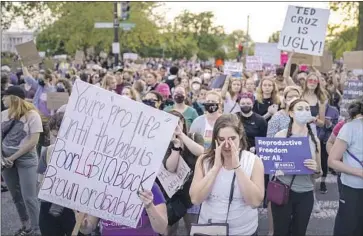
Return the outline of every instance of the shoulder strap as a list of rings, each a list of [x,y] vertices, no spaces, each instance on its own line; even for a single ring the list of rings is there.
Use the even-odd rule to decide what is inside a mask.
[[[346,150],[349,155],[363,167],[363,162],[362,162],[353,154],[348,150]]]
[[[291,182],[289,186],[289,188],[290,190],[296,177],[296,175],[293,175]]]
[[[236,106],[237,105],[237,101],[235,101],[235,103],[233,107],[232,108],[229,113],[233,113],[232,112]]]
[[[16,121],[15,120],[14,118],[11,122],[11,123],[8,129],[4,132],[2,136],[2,140],[6,139],[5,138],[14,126]]]
[[[229,222],[228,221],[228,218],[230,209],[231,203],[233,199],[234,191],[234,185],[236,176],[235,172],[232,179],[232,180],[230,192],[229,199],[227,214],[225,223]]]

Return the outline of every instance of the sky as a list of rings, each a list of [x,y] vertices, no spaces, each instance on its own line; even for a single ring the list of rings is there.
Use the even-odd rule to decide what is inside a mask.
[[[171,22],[174,18],[185,10],[195,13],[206,11],[212,11],[215,16],[215,25],[222,25],[227,33],[230,33],[234,30],[241,29],[245,31],[247,30],[247,17],[249,14],[249,33],[254,42],[267,42],[270,35],[274,32],[282,29],[288,6],[289,5],[329,9],[329,2],[267,2],[187,2],[180,2],[164,2],[164,5],[155,11],[161,14],[165,14],[166,21]],[[335,12],[330,13],[329,23],[337,24],[341,22],[343,18],[339,13]],[[10,31],[24,29],[24,25],[22,22],[18,22],[10,28]]]

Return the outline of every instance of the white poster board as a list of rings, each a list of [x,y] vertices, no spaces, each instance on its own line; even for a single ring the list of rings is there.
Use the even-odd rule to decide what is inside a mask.
[[[283,28],[281,32],[278,47],[281,50],[292,52],[293,50],[298,53],[313,55],[318,56],[322,56],[324,51],[325,40],[329,17],[330,13],[330,9],[324,9],[314,8],[295,6],[289,5]]]
[[[280,51],[277,47],[277,43],[256,43],[255,46],[255,56],[257,56],[261,57],[263,63],[276,65],[280,65]]]
[[[246,59],[246,69],[250,71],[261,71],[263,69],[262,66],[262,58],[258,56],[247,56]]]
[[[225,74],[242,73],[243,71],[243,63],[241,62],[225,62],[224,65],[224,74]]]
[[[182,187],[185,182],[186,179],[189,175],[191,169],[189,167],[182,157],[180,157],[179,160],[177,169],[175,173],[170,172],[167,170],[165,168],[162,164],[160,170],[160,171],[157,176],[160,182],[167,194],[170,198]]]
[[[39,198],[72,209],[127,226],[135,228],[139,220],[144,207],[136,192],[144,190],[150,190],[160,169],[161,163],[179,119],[172,115],[118,95],[80,80],[76,80],[66,110],[51,157],[39,194]]]
[[[126,59],[133,60],[137,60],[138,58],[138,54],[134,53],[124,53],[123,55],[123,59],[126,60]]]

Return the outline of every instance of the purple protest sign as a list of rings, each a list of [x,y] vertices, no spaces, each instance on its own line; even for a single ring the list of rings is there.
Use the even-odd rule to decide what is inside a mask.
[[[314,172],[303,165],[303,161],[307,159],[311,159],[312,157],[308,137],[302,137],[294,138],[296,137],[286,138],[276,138],[256,137],[256,153],[264,163],[265,174],[274,174],[276,170],[280,170],[289,175],[293,174],[298,175],[311,174]]]

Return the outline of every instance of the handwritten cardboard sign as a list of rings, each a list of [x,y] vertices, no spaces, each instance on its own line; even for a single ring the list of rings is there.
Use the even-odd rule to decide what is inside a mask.
[[[143,189],[150,191],[159,172],[161,163],[179,119],[172,115],[118,95],[80,80],[76,80],[66,110],[45,175],[39,194],[39,198],[59,205],[127,226],[135,228],[138,223],[144,207],[137,193]]]
[[[224,67],[224,74],[228,74],[241,73],[243,72],[243,66],[242,62],[225,62]]]
[[[36,46],[33,41],[30,41],[25,43],[16,45],[15,47],[17,51],[20,56],[24,66],[32,66],[36,64],[38,64],[42,62],[42,60],[37,50]]]
[[[75,63],[79,64],[83,64],[84,58],[85,56],[83,51],[79,50],[77,50],[75,56]]]
[[[285,51],[293,51],[300,53],[319,56],[323,55],[325,40],[326,31],[330,14],[330,10],[326,9],[312,8],[296,6],[289,5],[283,28],[280,35],[280,39],[278,44],[278,48]]]
[[[351,51],[349,52],[344,52],[343,56],[344,60],[344,64],[348,67],[346,68],[352,70],[357,69],[363,69],[363,51]]]
[[[313,63],[317,69],[321,72],[327,73],[328,72],[331,70],[332,70],[333,64],[333,57],[332,53],[328,52],[329,51],[324,51],[323,56],[321,57],[314,57],[314,63]]]
[[[345,82],[344,87],[343,93],[343,97],[341,101],[340,110],[340,115],[343,117],[349,117],[347,110],[347,107],[348,109],[350,103],[361,96],[363,96],[363,81],[357,80],[349,80]]]
[[[304,161],[307,159],[311,159],[312,156],[310,148],[309,141],[307,137],[291,138],[276,138],[256,137],[256,153],[260,158],[263,162],[264,166],[265,174],[274,174],[276,170],[280,170],[287,174],[294,174],[298,175],[311,174],[314,172],[306,167],[305,168]]]
[[[247,56],[246,59],[246,69],[252,71],[261,71],[263,63],[262,62],[262,58],[258,56]]]
[[[180,157],[177,169],[175,173],[169,172],[169,171],[165,169],[163,165],[161,165],[160,171],[157,177],[167,194],[170,198],[182,187],[185,182],[187,177],[191,170],[183,158]]]
[[[277,47],[277,43],[256,43],[255,46],[255,56],[258,56],[262,58],[262,62],[265,63],[269,63],[275,65],[279,65],[280,63],[280,51]]]
[[[66,92],[50,92],[48,93],[47,94],[47,108],[50,110],[56,110],[60,108],[62,106],[68,103],[69,98],[69,94]]]

